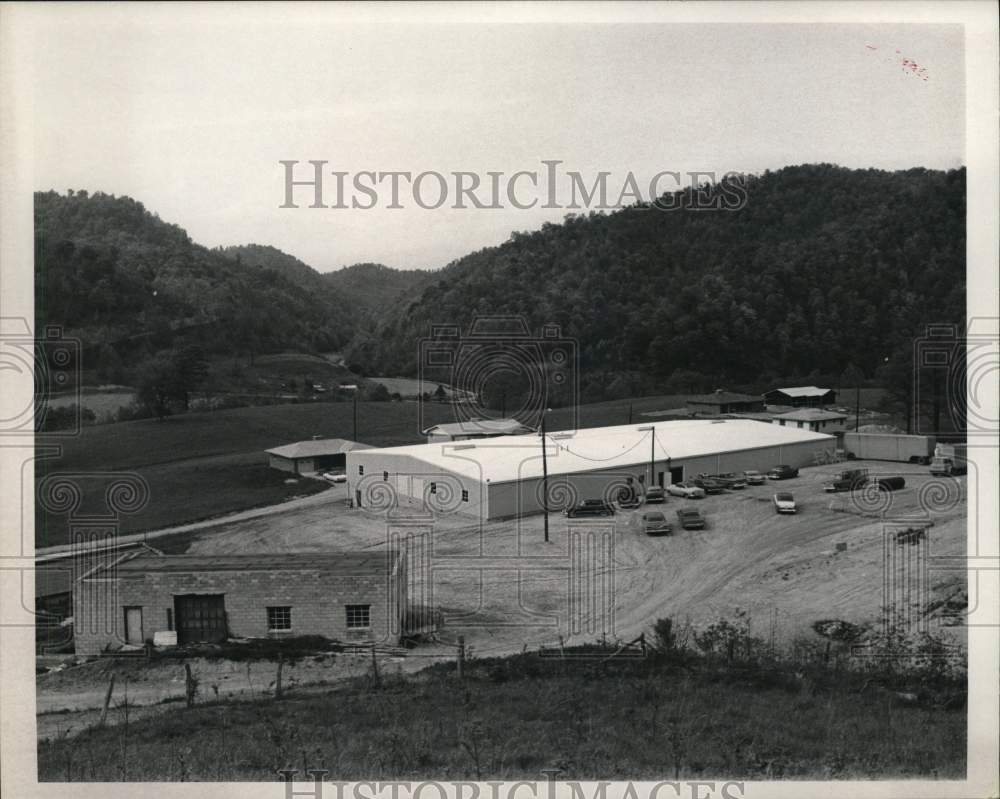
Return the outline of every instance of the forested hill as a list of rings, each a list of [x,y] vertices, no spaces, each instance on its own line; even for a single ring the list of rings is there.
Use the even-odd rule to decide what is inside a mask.
[[[183,228],[165,222],[128,197],[81,191],[61,195],[55,192],[35,193],[36,326],[57,325],[84,342],[85,368],[123,359],[132,364],[159,350],[194,344],[208,352],[263,352],[276,350],[327,351],[341,348],[353,333],[354,310],[316,275],[319,294],[286,270],[244,262],[193,243]]]
[[[503,245],[471,253],[433,275],[421,294],[389,316],[373,335],[356,338],[349,357],[387,375],[415,372],[418,338],[427,334],[432,323],[470,323],[476,315],[523,314],[533,329],[548,323],[560,324],[563,335],[578,340],[586,396],[588,380],[597,385],[624,373],[643,374],[643,381],[699,387],[767,382],[783,376],[836,375],[852,364],[870,378],[882,356],[912,349],[912,335],[929,322],[963,322],[965,315],[965,172],[853,170],[823,164],[790,167],[747,179],[747,205],[736,211],[663,210],[639,205],[613,213],[571,217],[533,233],[516,233]]]
[[[400,300],[430,282],[435,273],[423,270],[400,270],[375,263],[362,263],[324,274],[321,276],[355,307],[369,314],[379,315]]]

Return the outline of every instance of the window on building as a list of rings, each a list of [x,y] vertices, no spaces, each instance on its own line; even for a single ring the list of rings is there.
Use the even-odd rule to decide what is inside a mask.
[[[383,471],[383,479],[384,481],[388,481],[389,474],[387,471]]]
[[[430,485],[430,489],[429,489],[431,494],[436,494],[436,482],[431,482]]]
[[[348,629],[367,629],[371,627],[370,612],[371,605],[346,605],[346,625]]]
[[[469,494],[468,490],[463,489],[462,492],[462,501],[464,502],[468,502],[469,500]]]
[[[358,469],[358,474],[363,476],[364,472],[364,466],[359,464]]]
[[[268,629],[270,632],[289,631],[292,629],[291,620],[291,606],[270,606],[266,608],[267,614]]]
[[[173,613],[173,609],[167,607],[166,612],[166,623],[167,631],[174,631]]]

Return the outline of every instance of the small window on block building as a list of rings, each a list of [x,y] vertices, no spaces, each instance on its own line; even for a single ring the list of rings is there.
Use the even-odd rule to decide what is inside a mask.
[[[371,605],[346,605],[346,625],[349,630],[366,629],[370,629],[370,611]]]
[[[291,606],[270,606],[266,608],[267,612],[268,632],[285,632],[292,630],[291,617]]]

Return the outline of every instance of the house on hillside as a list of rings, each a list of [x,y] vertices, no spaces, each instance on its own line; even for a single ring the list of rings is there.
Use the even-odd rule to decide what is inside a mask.
[[[762,396],[736,393],[719,389],[712,393],[689,397],[686,401],[687,410],[691,413],[710,415],[718,415],[734,413],[749,413],[765,411],[765,404]]]
[[[521,435],[533,433],[534,429],[523,424],[515,419],[498,419],[494,420],[480,419],[472,419],[462,422],[439,424],[422,431],[427,438],[427,443],[459,441],[509,435]]]
[[[266,450],[268,457],[268,465],[272,468],[296,474],[306,474],[324,471],[344,472],[347,453],[360,449],[369,449],[369,445],[338,438],[322,439],[317,437],[310,440],[297,442]]]
[[[847,418],[847,414],[816,408],[801,408],[790,412],[774,415],[771,420],[772,424],[832,434],[844,431]]]
[[[834,404],[836,400],[836,392],[831,389],[812,386],[778,388],[764,393],[764,399],[768,405],[774,405],[796,407],[819,407]]]
[[[89,656],[126,647],[140,647],[151,641],[175,640],[178,645],[221,642],[229,638],[277,638],[318,634],[335,641],[397,644],[402,634],[408,599],[405,553],[393,549],[379,552],[230,554],[224,555],[131,555],[83,575],[74,582],[75,636],[76,654]]]

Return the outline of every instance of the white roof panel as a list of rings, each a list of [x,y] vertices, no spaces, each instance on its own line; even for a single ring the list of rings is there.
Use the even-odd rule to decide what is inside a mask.
[[[831,389],[812,386],[799,387],[779,388],[775,390],[792,397],[821,396],[831,391]]]
[[[821,448],[835,440],[833,436],[796,428],[784,427],[751,420],[728,419],[724,420],[681,420],[585,429],[572,433],[555,431],[548,434],[547,464],[550,475],[618,468],[648,463],[653,449],[657,461],[688,458],[742,450],[814,442]],[[505,482],[542,476],[542,464],[540,435],[531,434],[469,441],[423,444],[362,451],[348,454],[348,463],[364,463],[391,453],[414,458],[428,463],[428,473],[438,469],[483,481]],[[652,429],[655,428],[655,447]]]

